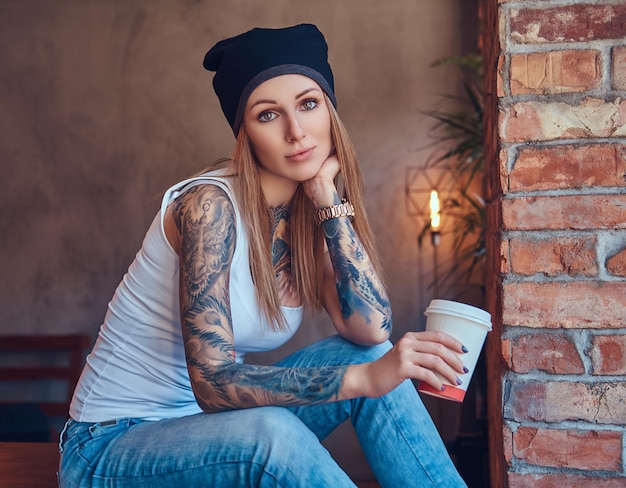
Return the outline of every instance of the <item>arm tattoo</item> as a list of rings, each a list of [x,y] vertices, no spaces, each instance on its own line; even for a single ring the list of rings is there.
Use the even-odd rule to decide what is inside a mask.
[[[271,250],[272,256],[272,263],[279,288],[279,292],[284,295],[292,295],[296,294],[293,284],[289,220],[291,211],[291,207],[287,205],[280,205],[272,208]]]
[[[272,264],[276,270],[276,274],[288,267],[290,268],[291,264],[289,253],[289,246],[287,233],[288,229],[288,223],[290,215],[290,208],[285,205],[282,205],[272,208],[272,221],[271,225],[272,245]]]
[[[188,358],[195,355],[201,356],[205,354],[223,361],[234,357],[234,350],[231,339],[230,308],[228,289],[230,264],[234,251],[236,233],[234,209],[225,192],[217,187],[203,185],[194,187],[187,191],[182,198],[176,201],[173,208],[174,221],[182,235],[180,254],[181,268],[180,286],[182,327],[185,338],[185,345]]]
[[[231,364],[218,367],[196,365],[201,371],[202,376],[214,393],[211,397],[211,401],[200,403],[204,411],[217,411],[266,405],[295,406],[316,404],[336,400],[347,366],[328,366],[316,368],[284,368],[269,366],[259,366],[244,364]]]
[[[374,315],[380,313],[384,318],[381,324],[381,328],[390,333],[392,328],[390,315],[386,311],[390,306],[386,293],[370,262],[368,257],[354,229],[347,218],[338,218],[325,221],[322,225],[333,267],[335,273],[336,285],[342,312],[342,316],[346,319],[356,313],[360,314],[366,321],[370,322],[374,319]]]
[[[346,367],[329,366],[318,368],[286,368],[241,364],[235,363],[235,355],[229,292],[230,267],[234,252],[236,236],[235,216],[232,204],[223,189],[210,185],[200,185],[190,189],[172,205],[172,216],[181,235],[180,264],[181,275],[180,280],[181,321],[189,374],[198,404],[206,411],[217,411],[266,405],[305,405],[331,401],[337,398],[345,372]],[[288,220],[288,207],[275,212],[274,234],[282,237],[274,241],[273,253],[277,270],[291,271],[291,261],[287,233],[282,228]]]
[[[214,196],[210,194],[193,191],[196,187],[190,191],[189,199],[194,198],[193,207],[187,210],[181,217],[184,230],[181,253],[184,267],[185,285],[184,289],[192,304],[202,306],[202,300],[206,298],[206,291],[229,263],[234,246],[235,231],[234,214],[230,203],[225,195]]]

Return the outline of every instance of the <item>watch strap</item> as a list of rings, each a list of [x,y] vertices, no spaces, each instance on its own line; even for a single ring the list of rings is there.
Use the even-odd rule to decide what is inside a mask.
[[[348,200],[343,199],[341,204],[331,206],[318,209],[315,213],[315,219],[317,224],[320,225],[325,221],[340,217],[350,217],[352,218],[355,214],[353,205],[347,201]]]

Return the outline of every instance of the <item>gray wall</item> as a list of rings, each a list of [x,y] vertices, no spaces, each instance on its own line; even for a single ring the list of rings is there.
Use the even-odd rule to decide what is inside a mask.
[[[0,333],[59,333],[81,331],[95,335],[112,292],[130,263],[157,208],[161,193],[167,186],[230,153],[233,139],[210,85],[211,75],[200,66],[205,52],[215,41],[256,26],[277,27],[303,22],[315,22],[326,35],[335,75],[340,114],[352,135],[363,165],[367,189],[367,206],[382,251],[395,319],[395,336],[419,326],[431,292],[420,287],[420,262],[431,258],[417,253],[416,226],[405,210],[404,179],[406,167],[421,165],[428,155],[427,129],[432,123],[419,112],[431,108],[438,94],[455,90],[457,83],[454,70],[427,67],[432,60],[464,51],[463,38],[471,38],[474,24],[471,3],[463,0],[378,0],[256,1],[176,0],[0,0],[0,160],[3,168],[0,189]],[[296,346],[331,332],[327,320],[314,316],[297,337]],[[445,408],[432,404],[435,417]]]

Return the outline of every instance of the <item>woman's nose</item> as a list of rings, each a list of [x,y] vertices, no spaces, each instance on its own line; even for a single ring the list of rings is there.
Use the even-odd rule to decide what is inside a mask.
[[[286,137],[288,141],[297,141],[303,138],[305,135],[304,131],[296,115],[292,115],[288,120],[288,125],[287,130]]]

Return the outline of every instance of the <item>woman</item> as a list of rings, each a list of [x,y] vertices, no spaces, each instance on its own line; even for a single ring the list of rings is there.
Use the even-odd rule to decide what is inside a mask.
[[[449,336],[427,332],[406,334],[395,346],[390,345],[391,313],[362,203],[361,177],[353,149],[336,114],[333,81],[324,38],[314,25],[300,25],[284,29],[256,29],[216,44],[205,56],[204,67],[216,73],[212,83],[237,140],[232,160],[222,168],[190,178],[169,189],[140,250],[114,296],[75,393],[61,443],[60,486],[86,486],[339,487],[355,486],[319,442],[349,417],[381,486],[464,486],[410,380],[421,379],[440,389],[442,385],[435,372],[454,382],[465,369],[459,357],[465,351],[463,345]],[[257,366],[243,362],[246,352],[272,349],[286,342],[298,329],[305,309],[325,308],[338,334],[302,349],[273,366]],[[337,185],[340,175],[346,200],[342,202]]]

